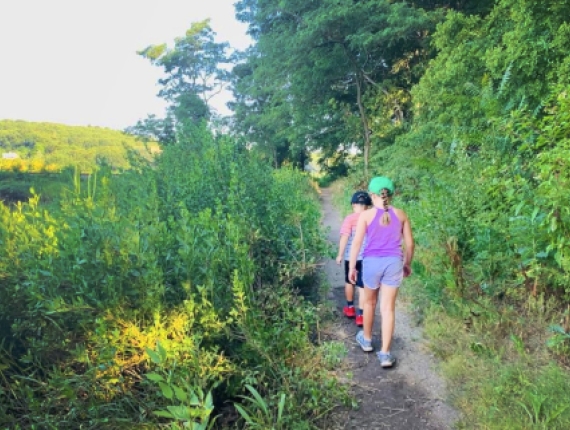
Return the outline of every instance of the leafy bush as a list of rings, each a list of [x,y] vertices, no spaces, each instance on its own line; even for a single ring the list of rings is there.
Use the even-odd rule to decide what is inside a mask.
[[[225,137],[215,137],[205,130],[196,132],[188,143],[169,147],[151,164],[131,153],[133,169],[116,176],[104,167],[85,184],[76,177],[73,185],[52,208],[42,207],[37,195],[11,209],[0,205],[0,277],[0,344],[4,351],[0,360],[0,424],[24,428],[139,428],[169,420],[175,428],[194,421],[195,428],[206,428],[215,414],[225,414],[225,402],[244,394],[247,382],[271,405],[286,395],[284,423],[306,429],[338,400],[335,382],[319,363],[322,358],[310,341],[316,314],[314,307],[297,294],[299,285],[309,294],[319,286],[305,281],[314,277],[318,257],[329,250],[320,227],[320,208],[309,180],[300,173],[287,169],[275,171]]]
[[[395,146],[376,154],[375,162],[382,162],[383,172],[395,178],[400,187],[400,200],[410,215],[418,245],[414,271],[421,281],[412,292],[415,307],[423,318],[441,307],[467,325],[483,324],[488,319],[487,331],[474,332],[469,349],[483,357],[476,360],[493,360],[488,366],[510,366],[524,373],[529,365],[519,358],[501,354],[499,347],[514,336],[535,354],[534,366],[547,365],[547,356],[568,363],[567,337],[570,331],[568,278],[570,274],[568,262],[568,173],[567,128],[569,105],[566,87],[555,87],[541,112],[529,110],[524,104],[514,107],[502,100],[489,84],[483,83],[483,89],[473,97],[480,110],[471,123],[447,124],[443,121],[419,122],[410,133],[400,136]],[[495,390],[502,390],[500,413],[516,410],[521,414],[521,419],[498,421],[513,428],[566,428],[569,417],[564,406],[569,399],[558,402],[544,391],[535,387],[545,376],[539,372],[532,375],[531,383],[511,392],[513,381],[490,373]],[[458,382],[472,371],[461,351],[465,347],[438,332],[434,347],[449,341]],[[482,411],[488,404],[475,411],[464,402],[461,408],[484,427],[493,428]],[[544,319],[538,310],[525,312],[537,299],[551,303],[551,311]],[[488,394],[480,394],[481,384],[475,382],[466,386],[467,396],[489,398]],[[561,378],[567,374],[554,364],[552,368]]]

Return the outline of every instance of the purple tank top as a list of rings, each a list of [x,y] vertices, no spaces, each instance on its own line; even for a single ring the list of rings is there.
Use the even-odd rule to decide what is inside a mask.
[[[387,225],[381,225],[381,218],[385,211],[383,208],[376,207],[376,213],[372,221],[368,226],[366,232],[367,242],[363,252],[363,257],[392,257],[396,256],[401,257],[403,256],[402,248],[401,244],[402,240],[402,224],[391,206],[388,210],[390,217],[390,223]]]

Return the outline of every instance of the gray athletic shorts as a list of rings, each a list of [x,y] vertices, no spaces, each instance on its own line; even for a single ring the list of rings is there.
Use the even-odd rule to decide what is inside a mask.
[[[403,262],[402,257],[393,256],[395,257],[365,257],[363,260],[363,283],[366,288],[375,289],[379,288],[381,284],[392,287],[399,287],[403,278]]]

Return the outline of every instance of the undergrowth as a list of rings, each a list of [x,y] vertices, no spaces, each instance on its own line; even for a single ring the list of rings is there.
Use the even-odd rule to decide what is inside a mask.
[[[545,326],[535,326],[530,316],[501,318],[500,314],[472,317],[472,322],[451,316],[440,308],[429,309],[425,321],[425,332],[430,340],[430,346],[440,361],[442,370],[449,382],[450,392],[454,402],[464,414],[457,428],[506,429],[570,429],[570,394],[568,390],[570,376],[566,370],[553,361],[544,350],[544,344],[534,345],[523,340],[522,332],[545,330]],[[500,325],[510,325],[510,334],[501,336],[504,332]],[[528,330],[526,325],[534,326]]]
[[[320,226],[320,207],[313,186],[305,175],[291,169],[275,170],[225,136],[215,137],[204,129],[165,149],[153,164],[133,154],[132,169],[116,176],[104,167],[86,182],[76,174],[59,200],[43,206],[39,194],[12,207],[0,205],[0,428],[20,429],[217,428],[278,428],[313,429],[326,413],[345,399],[345,391],[330,371],[336,362],[336,350],[315,343],[319,314],[317,276],[318,261],[330,251]]]
[[[396,182],[397,194],[394,204],[405,209],[410,218],[417,246],[413,266],[413,275],[403,291],[416,322],[424,324],[430,347],[438,358],[447,381],[451,401],[463,413],[457,428],[472,429],[570,429],[570,373],[568,368],[570,352],[569,319],[565,298],[554,286],[548,284],[548,263],[536,249],[541,246],[538,227],[530,220],[528,229],[521,225],[523,217],[513,219],[508,212],[498,213],[476,208],[485,197],[477,184],[466,180],[452,193],[449,184],[460,179],[457,174],[439,187],[433,181],[425,194],[401,190],[405,186]],[[346,209],[349,194],[361,186],[359,176],[355,175],[335,184],[335,202]],[[536,248],[512,250],[516,243],[534,243]],[[521,252],[530,255],[528,259],[521,259]],[[466,166],[461,175],[471,173]]]

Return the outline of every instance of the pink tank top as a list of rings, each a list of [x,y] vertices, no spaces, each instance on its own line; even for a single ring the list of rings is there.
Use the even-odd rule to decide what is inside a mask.
[[[395,257],[393,256],[403,257],[402,244],[402,223],[396,215],[392,207],[387,210],[390,216],[390,223],[387,225],[381,225],[381,218],[385,211],[383,208],[376,207],[376,213],[371,223],[368,225],[366,233],[367,241],[363,253],[363,257]]]

